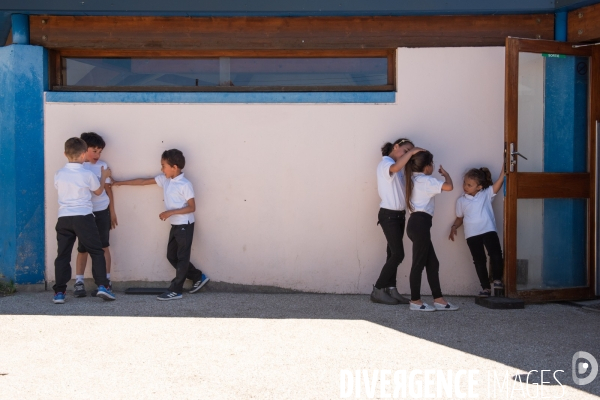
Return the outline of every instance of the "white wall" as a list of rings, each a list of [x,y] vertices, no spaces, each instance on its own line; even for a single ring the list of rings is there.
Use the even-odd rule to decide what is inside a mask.
[[[47,280],[54,280],[53,262],[56,252],[54,226],[57,216],[57,198],[52,176],[66,161],[62,153],[64,140],[85,131],[96,131],[108,142],[102,158],[111,166],[116,179],[153,176],[159,173],[161,152],[168,148],[180,148],[186,156],[185,176],[194,184],[197,204],[195,237],[191,260],[214,280],[241,284],[270,285],[314,292],[369,293],[385,260],[385,237],[376,223],[379,202],[374,171],[381,157],[379,147],[385,142],[405,136],[434,153],[436,165],[442,164],[455,180],[455,191],[437,196],[432,238],[439,258],[442,289],[446,294],[472,294],[480,289],[462,230],[456,243],[446,239],[454,217],[455,200],[462,192],[462,173],[471,167],[488,166],[496,174],[503,160],[504,48],[440,48],[436,49],[398,49],[398,91],[396,104],[46,104],[45,115],[46,132]],[[119,227],[111,233],[114,281],[161,281],[173,279],[173,270],[165,258],[168,224],[157,217],[163,209],[161,188],[154,186],[114,188]],[[407,294],[412,243],[405,237],[406,258],[398,270],[399,291]],[[500,195],[494,205],[501,236],[502,200]],[[430,293],[423,277],[423,294]]]

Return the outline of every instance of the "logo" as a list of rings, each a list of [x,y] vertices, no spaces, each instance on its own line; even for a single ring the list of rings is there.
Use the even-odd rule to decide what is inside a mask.
[[[594,356],[589,353],[582,351],[578,351],[573,355],[572,362],[572,376],[574,383],[581,386],[586,385],[590,383],[595,379],[598,374],[598,365],[597,361]],[[590,374],[586,377],[581,377],[579,376],[584,375],[588,373]],[[583,358],[586,361],[578,361]]]

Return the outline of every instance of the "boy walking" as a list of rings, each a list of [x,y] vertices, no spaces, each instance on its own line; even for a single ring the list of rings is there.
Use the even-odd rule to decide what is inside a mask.
[[[106,263],[106,276],[109,281],[107,288],[113,290],[110,282],[111,262],[111,256],[109,246],[109,240],[110,230],[115,228],[118,224],[114,205],[114,200],[110,184],[110,179],[107,178],[104,192],[99,195],[92,194],[92,209],[96,225],[98,229]],[[105,162],[100,160],[102,152],[105,147],[105,142],[101,136],[93,132],[81,133],[81,139],[85,141],[87,145],[87,149],[85,156],[84,168],[94,173],[100,181],[102,168],[109,169]],[[76,261],[76,281],[74,289],[74,297],[85,297],[87,294],[84,285],[84,275],[87,261],[88,253],[80,240],[77,247],[78,253]],[[95,289],[91,294],[93,298],[98,294]]]
[[[78,238],[80,242],[88,251],[92,259],[92,271],[95,282],[98,287],[98,296],[105,300],[115,300],[115,296],[108,287],[109,282],[106,276],[106,264],[101,242],[92,211],[92,204],[91,199],[92,193],[99,195],[103,192],[106,179],[110,177],[110,170],[102,168],[100,181],[92,172],[83,168],[87,145],[82,139],[74,137],[69,139],[65,142],[65,155],[69,162],[55,174],[54,183],[58,193],[59,212],[56,226],[58,247],[57,257],[55,261],[55,276],[56,282],[53,288],[55,292],[53,300],[55,304],[65,303],[66,286],[72,275],[71,263],[71,255],[75,239]]]
[[[193,285],[189,293],[195,293],[203,287],[209,279],[190,262],[191,247],[193,238],[195,221],[194,217],[195,205],[194,193],[192,185],[184,176],[182,170],[185,165],[185,159],[181,151],[173,149],[162,152],[161,161],[161,169],[163,173],[153,178],[147,179],[143,178],[113,182],[113,186],[128,185],[149,185],[156,184],[163,189],[164,201],[167,210],[159,214],[159,218],[164,221],[169,219],[171,226],[167,247],[167,259],[176,270],[176,275],[167,291],[156,298],[161,301],[182,299],[183,285],[186,279],[192,280]]]

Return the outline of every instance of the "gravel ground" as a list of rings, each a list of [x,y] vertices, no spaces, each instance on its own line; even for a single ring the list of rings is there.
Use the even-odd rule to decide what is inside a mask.
[[[571,375],[573,353],[586,350],[600,360],[600,313],[562,304],[527,305],[524,310],[491,310],[474,305],[473,298],[449,298],[462,308],[456,312],[411,313],[406,306],[387,306],[370,303],[366,295],[264,294],[201,292],[176,301],[160,302],[153,296],[134,296],[117,292],[117,300],[109,303],[92,297],[76,299],[69,293],[65,305],[52,305],[50,291],[0,297],[0,399],[46,399],[52,397],[84,399],[101,396],[110,398],[245,399],[300,399],[381,398],[386,395],[412,398],[448,398],[451,389],[454,399],[462,394],[469,398],[540,398],[591,399],[600,396],[600,375],[590,384],[581,387],[574,384]],[[539,386],[509,379],[501,390],[494,382],[494,374],[502,384],[504,376],[521,376],[531,370],[550,370],[543,379],[551,382],[554,371],[561,384]],[[450,374],[455,385],[449,388],[442,385]],[[474,383],[470,397],[468,390],[469,369]],[[531,374],[531,383],[540,383],[539,374]],[[362,378],[357,385],[356,370]]]

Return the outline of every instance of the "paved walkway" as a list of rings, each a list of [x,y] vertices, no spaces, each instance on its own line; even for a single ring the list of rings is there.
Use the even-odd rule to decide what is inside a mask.
[[[399,397],[423,397],[431,392],[435,398],[448,398],[448,390],[456,397],[463,394],[469,398],[468,375],[471,369],[472,393],[480,398],[517,399],[551,397],[570,399],[597,399],[600,394],[600,375],[587,386],[575,386],[571,377],[572,356],[577,351],[591,352],[600,362],[600,313],[562,304],[528,305],[525,310],[490,310],[475,305],[472,298],[450,298],[462,308],[457,312],[418,313],[409,311],[407,306],[383,306],[370,303],[366,295],[265,294],[197,293],[177,301],[159,302],[152,296],[135,296],[118,293],[117,302],[107,302],[94,298],[74,299],[69,292],[65,305],[52,305],[50,291],[0,298],[0,399],[97,398],[126,399],[334,399],[346,396],[364,398],[380,398],[396,390]],[[511,377],[535,370],[551,370],[543,379],[550,382],[555,370],[562,385],[545,385],[543,394],[539,386],[503,379],[507,374]],[[501,390],[494,381],[494,374],[506,385]],[[361,379],[357,386],[356,370],[360,370]],[[532,374],[530,380],[539,382],[539,376]]]

